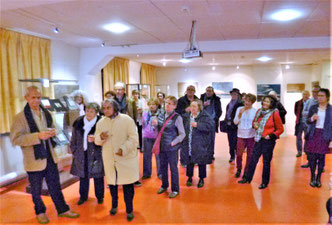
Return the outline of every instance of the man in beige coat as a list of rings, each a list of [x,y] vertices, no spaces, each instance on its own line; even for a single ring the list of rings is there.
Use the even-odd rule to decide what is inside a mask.
[[[98,122],[96,126],[95,139],[95,144],[102,145],[102,154],[106,179],[109,186],[112,198],[112,208],[109,213],[113,216],[117,213],[118,201],[118,185],[123,185],[124,199],[126,204],[127,220],[130,221],[134,218],[133,209],[134,184],[139,178],[139,170],[137,158],[138,132],[134,120],[127,115],[120,113],[120,108],[118,103],[112,99],[106,99],[103,103],[103,109],[105,116],[100,120]]]
[[[27,103],[23,111],[22,111],[15,116],[11,129],[10,137],[13,144],[21,147],[23,154],[23,159],[24,167],[27,172],[29,181],[31,186],[31,192],[35,208],[36,216],[39,223],[44,224],[48,223],[49,220],[45,213],[46,209],[41,197],[42,182],[45,177],[49,192],[58,212],[58,216],[63,217],[74,218],[79,217],[79,214],[70,210],[64,199],[61,189],[56,157],[53,148],[55,144],[52,139],[56,134],[50,113],[40,105],[41,101],[41,94],[39,90],[36,86],[31,86],[27,88],[25,96]]]

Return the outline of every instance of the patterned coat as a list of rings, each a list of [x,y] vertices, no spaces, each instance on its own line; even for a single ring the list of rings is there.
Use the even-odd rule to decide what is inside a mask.
[[[81,116],[74,122],[73,127],[72,136],[70,146],[71,151],[73,155],[73,160],[71,170],[71,174],[81,177],[85,177],[84,170],[84,151],[83,147],[84,135],[84,116]],[[102,154],[101,150],[102,150],[101,146],[95,145],[95,143],[88,143],[87,155],[88,165],[88,178],[99,178],[104,176],[104,171],[100,171],[100,173],[95,174],[91,174],[92,161],[97,160],[102,163]],[[95,124],[91,129],[88,135],[94,135],[96,128],[96,124]],[[102,118],[99,116],[97,116],[97,122]]]
[[[202,110],[195,119],[197,123],[197,127],[194,127],[192,131],[191,155],[191,161],[187,163],[207,164],[211,163],[211,158],[209,152],[209,148],[211,141],[211,136],[212,132],[215,132],[213,128],[214,128],[214,121],[209,114]],[[182,116],[183,117],[184,127],[186,132],[186,136],[183,141],[182,148],[189,157],[189,141],[190,123],[190,115],[191,114],[187,113]]]

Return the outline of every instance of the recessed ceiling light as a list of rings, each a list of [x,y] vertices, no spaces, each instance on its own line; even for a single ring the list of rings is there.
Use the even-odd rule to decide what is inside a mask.
[[[166,62],[165,61],[161,64],[165,67],[166,66]]]
[[[111,32],[116,33],[122,33],[127,31],[131,28],[130,27],[124,24],[120,23],[110,23],[112,24],[108,24],[103,27],[105,29]]]
[[[213,65],[212,70],[215,71],[216,69],[215,65],[214,67]]]
[[[139,54],[136,55],[138,59],[140,56]]]
[[[290,65],[286,65],[285,68],[286,69],[290,69]]]
[[[57,34],[58,32],[59,34],[59,30],[58,27],[55,27],[53,30],[53,32]]]
[[[296,19],[300,17],[301,17],[302,13],[299,11],[291,9],[285,9],[274,13],[271,15],[271,19],[279,21],[288,21]]]
[[[241,67],[237,66],[236,69],[239,69]]]
[[[256,59],[257,60],[258,60],[262,62],[266,62],[271,60],[272,58],[265,56],[263,56]]]
[[[105,47],[105,42],[102,42],[101,45],[101,47]]]
[[[191,60],[183,58],[178,61],[182,63],[187,63],[191,62]]]

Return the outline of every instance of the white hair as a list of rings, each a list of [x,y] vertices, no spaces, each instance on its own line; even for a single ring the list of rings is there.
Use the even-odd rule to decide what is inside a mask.
[[[277,92],[273,90],[269,92],[268,95],[277,96]]]
[[[85,103],[86,105],[89,101],[88,94],[85,92],[81,90],[76,90],[74,91],[70,94],[70,97],[73,99],[75,99],[76,96],[82,97],[84,105]]]
[[[125,89],[126,87],[125,83],[121,82],[116,82],[114,86],[115,88],[118,87]]]
[[[33,86],[29,86],[25,89],[24,93],[24,97],[25,96],[29,95],[30,91],[35,90],[39,92],[41,92],[39,88],[39,87],[32,85]]]

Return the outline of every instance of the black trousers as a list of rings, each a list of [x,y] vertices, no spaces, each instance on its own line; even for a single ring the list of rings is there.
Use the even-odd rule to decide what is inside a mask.
[[[229,151],[231,159],[235,159],[236,154],[237,142],[237,129],[230,129],[228,125],[227,131],[227,135],[229,144]]]
[[[267,140],[262,138],[259,142],[256,142],[253,150],[249,166],[248,171],[244,176],[248,181],[251,181],[255,172],[256,167],[258,162],[261,155],[263,155],[263,166],[262,183],[267,185],[269,184],[270,176],[270,166],[273,155],[273,150],[275,146],[276,142],[275,140]]]
[[[46,208],[42,200],[41,195],[42,186],[43,178],[45,178],[51,198],[55,205],[58,214],[64,213],[69,210],[69,206],[66,204],[61,188],[58,168],[51,157],[49,152],[48,156],[46,168],[42,171],[31,172],[27,172],[29,181],[31,186],[31,192],[35,210],[36,215],[46,212]]]
[[[206,164],[200,164],[198,165],[199,169],[199,178],[202,179],[206,178]],[[196,164],[192,163],[189,163],[187,166],[186,171],[186,175],[189,177],[193,177],[194,173],[194,165]]]
[[[307,152],[308,159],[310,167],[311,173],[311,174],[315,174],[316,168],[318,165],[318,173],[321,174],[323,172],[325,164],[325,154],[313,153],[311,153]]]
[[[134,189],[134,184],[126,184],[128,185],[123,185],[124,200],[126,205],[126,212],[129,213],[133,212],[133,207]],[[118,185],[109,185],[110,191],[112,198],[112,208],[117,208],[118,206]]]
[[[139,141],[139,146],[141,150],[142,148],[142,125],[138,125],[140,124],[137,122],[136,123],[138,131]]]
[[[88,199],[89,189],[90,178],[88,176],[88,166],[87,151],[85,151],[84,154],[85,159],[84,160],[84,173],[85,177],[80,177],[80,187],[79,191],[80,195],[80,199],[86,200]],[[92,178],[94,179],[95,195],[98,200],[102,200],[104,197],[104,177],[100,177],[102,178]]]

